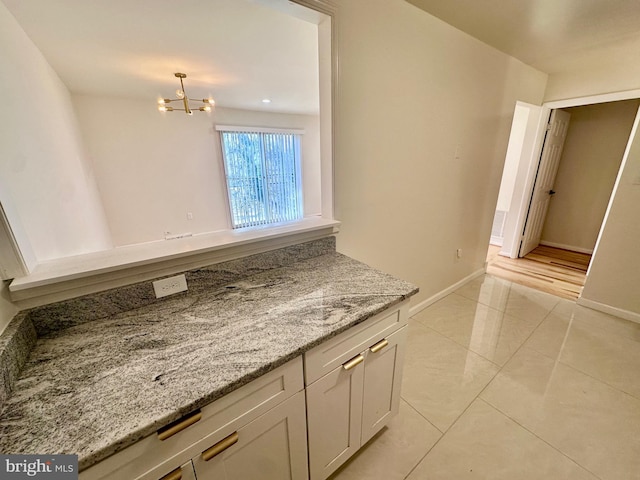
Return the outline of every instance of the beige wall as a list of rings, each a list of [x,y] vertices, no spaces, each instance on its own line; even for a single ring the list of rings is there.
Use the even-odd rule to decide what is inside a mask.
[[[3,188],[0,192],[0,202],[11,205],[27,237],[36,260],[40,261],[110,248],[111,244],[109,233],[90,163],[87,159],[67,89],[4,5],[0,3],[0,87],[3,93],[0,120],[0,177]]]
[[[336,110],[335,167],[336,216],[343,224],[338,239],[338,250],[417,284],[421,289],[417,302],[425,300],[483,267],[485,259],[514,109],[517,100],[540,104],[546,81],[545,75],[459,31],[402,0],[343,0],[339,2],[338,51],[340,68]],[[456,248],[463,248],[463,259],[455,259]],[[454,157],[458,145],[459,158]]]
[[[584,299],[635,314],[635,319],[640,321],[640,250],[637,245],[640,234],[639,207],[640,203],[640,136],[637,131],[639,118],[636,118],[632,134],[634,138],[623,161],[622,172],[615,190],[615,196],[611,205],[590,268],[587,280],[582,295]]]
[[[580,250],[593,250],[615,182],[639,103],[638,99],[625,101],[590,105],[565,109],[571,116],[570,124],[554,188],[557,193],[552,198],[542,234],[542,241],[556,244],[565,248]]]

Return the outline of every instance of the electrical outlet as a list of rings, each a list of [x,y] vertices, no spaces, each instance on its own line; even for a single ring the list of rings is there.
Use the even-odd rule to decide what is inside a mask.
[[[461,259],[463,254],[462,248],[458,248],[456,251],[456,257],[457,259]]]
[[[188,289],[185,275],[181,274],[176,276],[159,280],[152,282],[156,298],[159,298],[184,291]]]

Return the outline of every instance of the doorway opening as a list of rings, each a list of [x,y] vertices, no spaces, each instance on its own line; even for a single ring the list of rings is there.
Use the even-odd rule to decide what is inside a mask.
[[[487,272],[503,278],[567,298],[578,299],[586,279],[587,270],[600,233],[640,102],[637,98],[625,100],[563,106],[561,111],[517,102],[516,108],[487,261]],[[540,114],[537,128],[532,127],[530,120]]]

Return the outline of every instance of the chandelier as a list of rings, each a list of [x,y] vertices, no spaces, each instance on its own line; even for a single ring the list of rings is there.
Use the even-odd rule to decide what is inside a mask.
[[[189,99],[185,91],[183,83],[183,79],[187,77],[187,75],[183,73],[174,73],[175,77],[179,78],[180,84],[180,88],[175,91],[178,98],[174,99],[163,98],[158,100],[158,110],[162,112],[173,111],[185,111],[188,115],[192,115],[193,111],[194,110],[206,112],[211,112],[213,106],[215,102],[212,98],[208,98],[200,100]],[[184,108],[175,108],[167,105],[172,102],[182,102]],[[200,102],[205,105],[199,106],[191,107],[190,102]]]

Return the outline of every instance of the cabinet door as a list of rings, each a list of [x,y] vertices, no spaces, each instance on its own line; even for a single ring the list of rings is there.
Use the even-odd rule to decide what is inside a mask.
[[[344,367],[349,367],[349,362],[335,369],[307,387],[307,416],[309,440],[309,464],[311,480],[322,480],[326,478],[360,448],[360,440],[362,405],[362,386],[364,367],[363,362],[348,370]],[[354,359],[358,360],[364,356],[359,355]]]
[[[369,348],[364,365],[364,377],[361,443],[364,444],[388,422],[391,417],[398,413],[399,408],[402,373],[407,327],[404,327],[373,345]]]
[[[209,448],[193,460],[198,480],[242,480],[253,479],[276,480],[308,480],[305,413],[305,393],[301,391],[243,427],[233,434]]]

